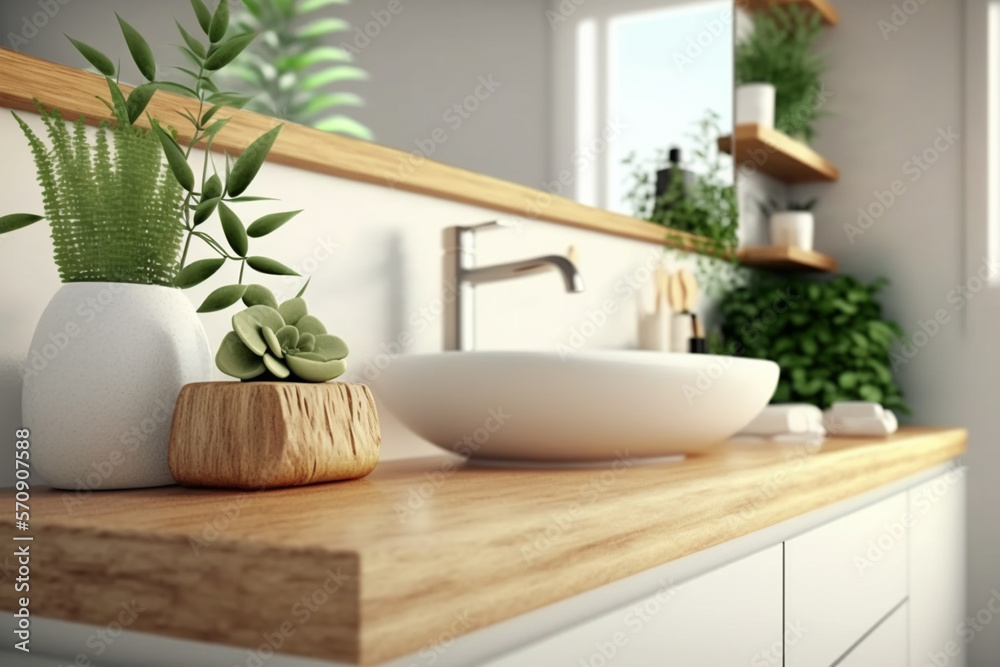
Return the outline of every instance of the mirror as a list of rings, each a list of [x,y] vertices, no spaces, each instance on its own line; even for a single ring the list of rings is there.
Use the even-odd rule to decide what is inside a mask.
[[[731,133],[733,98],[733,4],[728,0],[231,0],[231,32],[256,31],[261,35],[218,79],[220,86],[257,95],[254,109],[407,152],[384,176],[387,186],[418,167],[424,157],[622,213],[635,214],[633,175],[645,173],[648,188],[655,187],[656,173],[671,146],[680,148],[683,168],[700,171],[691,135],[710,111],[717,117],[718,133]],[[121,0],[98,0],[87,12],[67,6],[47,30],[37,30],[31,40],[19,38],[11,46],[28,54],[80,68],[87,66],[63,34],[90,14],[119,11],[147,37],[165,73],[168,65],[188,66],[174,45],[185,47],[174,24],[175,17],[192,34],[202,35],[188,0],[164,0],[154,3],[125,3]],[[125,53],[120,32],[113,21],[88,21],[86,35],[76,35],[113,53]],[[0,8],[0,25],[17,26],[33,2],[18,0]],[[122,81],[135,84],[144,81],[127,57],[122,61]],[[165,76],[188,82],[177,70]],[[723,178],[732,182],[730,163]]]
[[[252,56],[233,68],[248,92],[263,92],[273,114],[294,111],[294,119],[410,153],[384,176],[389,185],[417,169],[421,158],[429,158],[630,215],[635,214],[633,175],[646,172],[651,188],[670,148],[678,148],[684,169],[706,170],[695,155],[700,144],[691,136],[710,113],[718,133],[731,133],[733,100],[733,8],[731,0],[413,0],[330,2],[254,0],[239,14],[248,27],[263,32]],[[301,74],[288,75],[289,66],[308,64]],[[732,184],[731,162],[724,166],[723,180]],[[282,7],[293,9],[299,16],[282,13]]]

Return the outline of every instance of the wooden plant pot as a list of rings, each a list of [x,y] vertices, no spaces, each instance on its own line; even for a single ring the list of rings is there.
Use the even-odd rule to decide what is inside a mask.
[[[178,483],[191,486],[243,489],[260,489],[303,485],[364,477],[376,467],[379,457],[381,434],[375,403],[367,385],[346,383],[211,382],[188,384],[182,388],[175,409],[169,445],[169,465],[171,473]]]

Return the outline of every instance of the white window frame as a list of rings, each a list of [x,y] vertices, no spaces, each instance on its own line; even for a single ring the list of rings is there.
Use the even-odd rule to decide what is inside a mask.
[[[983,309],[972,307],[970,311],[985,312],[992,322],[998,321],[1000,310],[1000,263],[1000,0],[966,0],[966,22],[965,31],[966,53],[965,80],[966,190],[965,197],[966,275],[970,277],[977,274],[984,265],[984,258],[993,263],[994,268],[985,291],[990,296],[980,300]]]

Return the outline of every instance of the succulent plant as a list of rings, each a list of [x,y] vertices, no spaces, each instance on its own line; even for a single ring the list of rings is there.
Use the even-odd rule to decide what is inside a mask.
[[[348,354],[348,347],[342,339],[329,333],[317,317],[309,314],[306,301],[300,296],[279,304],[266,288],[255,285],[249,287],[242,300],[248,308],[234,315],[232,319],[233,330],[224,337],[216,356],[217,367],[224,373],[244,381],[298,381],[322,383],[333,379],[344,373],[346,366],[344,360]]]

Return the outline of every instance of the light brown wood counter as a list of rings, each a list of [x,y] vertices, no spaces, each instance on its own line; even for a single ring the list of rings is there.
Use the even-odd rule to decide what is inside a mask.
[[[30,504],[32,543],[31,612],[35,615],[103,626],[120,614],[122,604],[133,600],[143,608],[130,630],[257,649],[268,634],[283,633],[282,652],[323,659],[372,664],[418,651],[459,628],[460,633],[491,625],[899,480],[953,459],[965,451],[967,435],[963,429],[909,429],[887,439],[828,439],[817,453],[787,445],[725,445],[711,454],[671,463],[641,464],[623,459],[614,470],[517,470],[459,466],[445,457],[386,462],[364,480],[292,489],[242,493],[178,488],[80,494],[35,490]],[[0,530],[7,545],[14,531],[12,492],[4,492]],[[12,585],[0,586],[0,607],[11,612],[16,605]]]

